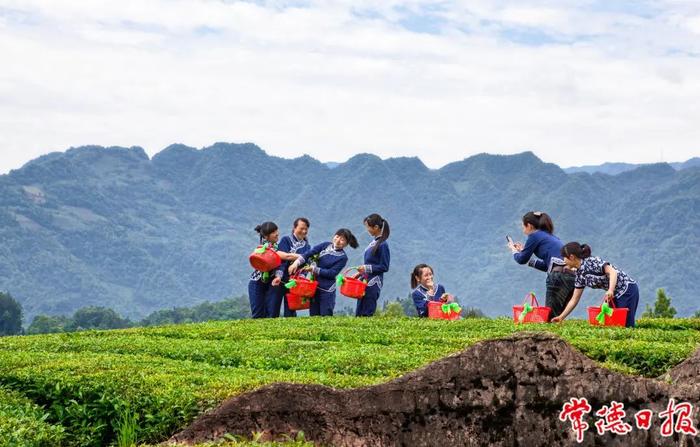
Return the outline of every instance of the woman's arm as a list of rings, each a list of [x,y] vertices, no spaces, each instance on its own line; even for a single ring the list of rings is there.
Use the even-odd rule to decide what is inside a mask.
[[[551,322],[560,322],[564,320],[574,309],[577,305],[581,297],[583,292],[583,288],[575,288],[573,294],[573,295],[563,312],[559,316],[552,318]]]
[[[318,277],[329,279],[335,279],[337,275],[341,272],[347,263],[348,259],[345,255],[337,258],[333,264],[328,268],[324,268],[317,266],[313,269],[313,273]]]
[[[291,249],[291,240],[286,236],[281,239],[278,245],[278,253],[280,251],[285,253]],[[275,272],[276,277],[283,278],[284,270],[288,268],[288,261],[284,260],[278,267]]]
[[[609,302],[614,298],[614,291],[616,287],[617,283],[618,275],[617,271],[609,264],[605,264],[604,271],[609,277],[609,287],[606,293],[606,301]]]
[[[295,261],[290,265],[288,270],[290,274],[294,274],[300,265],[304,263],[313,256],[318,254],[331,243],[329,242],[325,242],[315,246],[303,255],[296,255]]]
[[[415,290],[414,290],[412,294],[412,298],[417,311],[418,317],[427,317],[427,302],[422,294]]]
[[[513,256],[516,262],[520,264],[526,264],[530,259],[533,254],[535,249],[540,241],[538,236],[534,233],[527,237],[525,246],[518,252],[514,252]]]
[[[389,270],[390,260],[390,253],[388,245],[384,241],[380,246],[378,250],[379,254],[379,264],[370,264],[362,265],[358,267],[358,271],[363,272],[370,274],[379,274],[387,272]]]
[[[294,261],[300,258],[301,256],[295,253],[291,253],[280,251],[275,252],[278,254],[283,261]]]

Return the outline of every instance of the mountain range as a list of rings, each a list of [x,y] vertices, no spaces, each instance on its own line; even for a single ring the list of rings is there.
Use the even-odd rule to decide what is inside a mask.
[[[175,143],[149,159],[143,148],[85,146],[43,156],[0,178],[0,289],[8,290],[22,303],[28,320],[35,314],[68,314],[86,305],[108,306],[133,319],[158,309],[183,306],[245,294],[251,269],[246,258],[258,242],[253,227],[267,219],[277,222],[283,234],[290,231],[293,219],[301,215],[311,219],[310,242],[328,241],[337,228],[348,227],[357,234],[362,248],[348,251],[351,266],[362,263],[362,250],[370,241],[361,220],[376,211],[390,221],[392,262],[382,294],[384,300],[409,294],[409,276],[414,264],[425,262],[433,265],[437,279],[465,305],[478,307],[490,316],[506,314],[531,290],[543,298],[545,274],[515,263],[505,245],[506,233],[522,241],[521,216],[528,210],[546,210],[555,220],[555,232],[564,242],[575,240],[591,244],[594,253],[621,267],[640,284],[643,305],[654,301],[656,288],[664,287],[681,316],[700,309],[696,296],[700,262],[695,251],[700,242],[700,168],[691,166],[679,171],[667,164],[644,165],[618,175],[570,173],[527,152],[507,156],[480,154],[438,169],[429,169],[417,158],[382,158],[362,153],[332,168],[308,156],[291,159],[270,156],[254,144],[218,143],[200,150]],[[578,313],[599,300],[603,293],[587,291]],[[354,305],[354,301],[339,296],[337,307]]]
[[[633,170],[646,165],[640,164],[622,163],[616,162],[618,163],[604,163],[600,165],[589,165],[585,166],[564,168],[564,172],[571,173],[585,172],[590,173],[602,173],[612,175],[616,175],[625,172]],[[692,167],[700,167],[700,157],[694,157],[684,162],[673,162],[668,165],[677,170],[686,169]]]

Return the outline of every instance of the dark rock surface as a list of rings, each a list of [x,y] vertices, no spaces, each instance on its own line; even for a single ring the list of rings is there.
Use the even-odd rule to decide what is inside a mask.
[[[630,446],[700,446],[695,437],[676,434],[668,438],[661,437],[659,412],[664,411],[670,398],[692,404],[695,409],[700,402],[700,388],[696,383],[700,362],[700,353],[669,372],[671,382],[624,375],[602,368],[558,337],[539,333],[522,333],[509,338],[483,341],[459,353],[440,360],[385,384],[349,390],[338,390],[322,386],[279,383],[228,399],[217,409],[201,417],[168,441],[187,444],[217,439],[227,433],[249,437],[253,432],[264,432],[264,439],[277,439],[303,431],[307,440],[323,445],[350,446],[541,446],[578,445],[569,422],[561,422],[558,417],[563,405],[573,397],[586,397],[593,409],[584,419],[590,426],[581,445]],[[626,435],[596,434],[594,412],[613,401],[625,403],[625,421],[633,426],[632,431]],[[633,415],[640,409],[650,409],[654,411],[653,426],[647,431],[636,428]],[[692,420],[697,426],[697,412],[693,411]]]

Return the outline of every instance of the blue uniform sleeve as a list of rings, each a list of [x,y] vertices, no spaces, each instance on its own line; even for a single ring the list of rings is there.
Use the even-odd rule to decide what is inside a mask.
[[[328,242],[324,242],[313,247],[300,258],[300,264],[303,264],[307,262],[309,258],[318,254],[325,248],[332,243]]]
[[[428,312],[427,309],[427,302],[422,294],[418,290],[414,290],[412,294],[412,298],[417,311],[418,317],[427,317]]]
[[[332,265],[328,268],[316,267],[314,270],[314,274],[319,277],[327,279],[335,279],[337,275],[341,272],[347,263],[348,259],[347,256],[342,256],[336,258]]]
[[[538,270],[540,270],[544,272],[547,272],[547,266],[544,261],[540,259],[535,257],[536,258],[531,258],[527,263],[527,265]]]
[[[520,264],[526,264],[530,259],[533,254],[535,249],[540,241],[538,236],[534,233],[529,235],[525,245],[522,251],[513,254],[514,260]]]
[[[434,296],[433,301],[440,301],[440,300],[445,293],[445,290],[443,286],[439,284],[438,285],[435,295]]]
[[[379,262],[376,264],[367,264],[364,266],[367,273],[372,274],[381,274],[386,272],[389,270],[390,260],[390,253],[388,245],[385,241],[378,247]]]
[[[291,249],[291,240],[288,236],[284,236],[280,241],[278,245],[278,250],[280,251],[289,253]],[[285,272],[288,267],[289,263],[288,261],[282,261],[282,262],[275,272],[275,276],[282,278]]]

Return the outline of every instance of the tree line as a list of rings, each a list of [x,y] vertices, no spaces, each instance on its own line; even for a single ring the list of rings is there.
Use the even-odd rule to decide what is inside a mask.
[[[76,310],[72,316],[54,315],[36,315],[26,330],[22,327],[23,315],[22,305],[7,292],[0,292],[0,336],[25,334],[29,335],[36,334],[71,332],[85,330],[101,330],[203,322],[209,321],[242,319],[251,317],[248,297],[244,296],[229,298],[216,302],[206,302],[190,307],[177,307],[155,311],[141,320],[135,321],[123,317],[111,308],[96,306],[88,306]],[[641,318],[674,318],[677,312],[671,303],[671,299],[662,288],[657,290],[657,297],[653,306],[647,304]],[[416,316],[415,306],[410,296],[385,301],[379,314],[385,316]],[[463,312],[463,318],[486,318],[479,308],[466,308]],[[353,315],[354,311],[350,308],[340,308],[338,315]],[[700,319],[700,309],[692,317]]]

